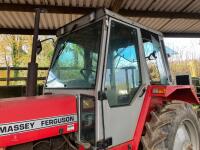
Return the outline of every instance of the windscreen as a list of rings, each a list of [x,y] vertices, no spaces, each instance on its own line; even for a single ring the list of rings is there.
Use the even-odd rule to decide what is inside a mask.
[[[48,88],[59,88],[82,89],[91,89],[95,88],[97,69],[99,54],[101,34],[102,21],[97,22],[72,33],[62,37],[58,40],[57,44],[56,49],[50,70],[48,76],[46,86]]]

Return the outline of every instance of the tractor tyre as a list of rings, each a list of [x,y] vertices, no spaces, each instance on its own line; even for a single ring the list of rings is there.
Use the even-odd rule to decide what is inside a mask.
[[[161,108],[159,112],[151,112],[151,117],[150,121],[145,124],[145,133],[143,137],[142,136],[142,141],[143,149],[146,150],[200,150],[200,127],[199,121],[197,117],[197,115],[193,109],[191,104],[185,102],[179,101],[172,101],[171,103],[167,104],[162,108]]]

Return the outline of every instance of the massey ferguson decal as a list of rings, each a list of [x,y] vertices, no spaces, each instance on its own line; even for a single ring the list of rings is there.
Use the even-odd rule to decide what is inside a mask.
[[[74,127],[73,123],[77,122],[77,115],[75,114],[71,115],[63,116],[52,117],[50,118],[45,118],[34,120],[28,120],[21,122],[17,122],[2,124],[0,126],[0,136],[22,132],[34,130],[51,127],[53,126],[57,126],[66,124],[66,130],[68,131],[74,129]],[[68,123],[70,125],[67,125]]]

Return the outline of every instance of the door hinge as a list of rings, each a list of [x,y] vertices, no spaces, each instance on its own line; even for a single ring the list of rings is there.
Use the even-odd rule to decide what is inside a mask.
[[[112,138],[111,137],[104,140],[101,140],[97,142],[97,150],[103,150],[112,145]]]
[[[140,95],[139,93],[139,97],[141,97],[145,94],[146,90],[146,87],[142,87],[144,88],[142,89]]]

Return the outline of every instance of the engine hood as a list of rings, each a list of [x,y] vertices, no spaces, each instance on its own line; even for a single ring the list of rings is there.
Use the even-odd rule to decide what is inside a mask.
[[[77,112],[76,97],[67,95],[59,95],[55,96],[47,96],[25,97],[2,99],[0,101],[0,147],[7,147],[13,145],[29,142],[41,139],[59,135],[60,134],[64,134],[72,132],[76,132],[78,129],[77,116]]]

